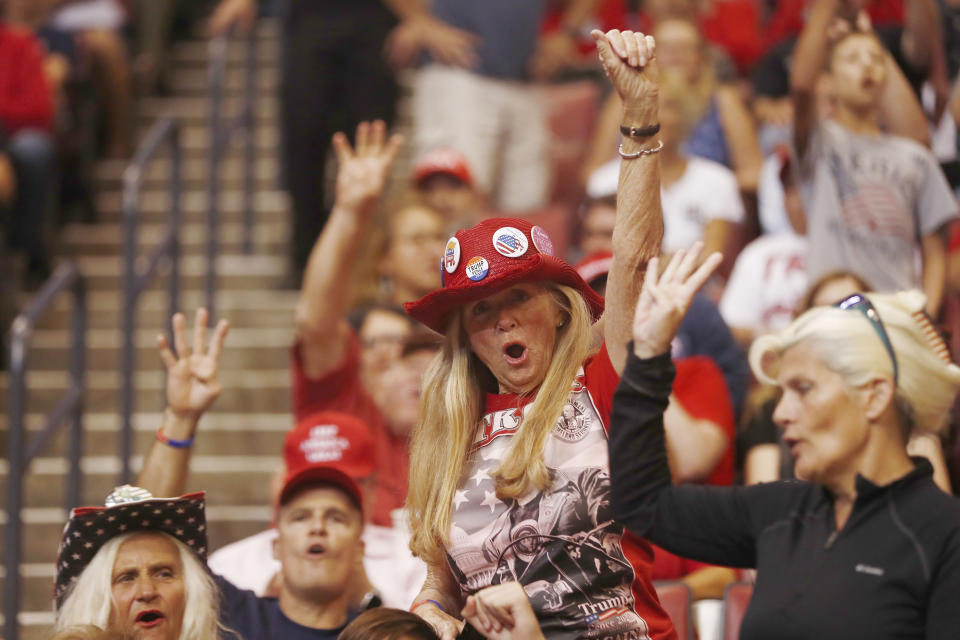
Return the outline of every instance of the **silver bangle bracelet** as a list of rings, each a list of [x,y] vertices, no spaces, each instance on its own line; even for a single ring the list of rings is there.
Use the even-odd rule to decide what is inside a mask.
[[[625,153],[623,150],[622,143],[619,145],[618,150],[619,155],[624,159],[635,159],[643,156],[652,155],[660,152],[664,147],[662,140],[658,140],[658,144],[656,147],[648,149],[642,149],[632,153]]]

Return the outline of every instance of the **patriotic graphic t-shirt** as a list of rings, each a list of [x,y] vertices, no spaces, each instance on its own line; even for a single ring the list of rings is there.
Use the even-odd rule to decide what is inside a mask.
[[[544,492],[533,490],[521,499],[499,500],[491,477],[507,453],[531,406],[512,394],[487,395],[487,413],[478,425],[472,453],[455,499],[447,559],[464,595],[491,585],[517,581],[523,585],[547,639],[614,639],[623,640],[676,637],[666,615],[644,589],[639,590],[644,601],[637,607],[631,586],[636,575],[622,543],[624,528],[613,521],[609,498],[610,484],[605,423],[617,378],[604,349],[578,372],[566,404],[544,448],[544,459],[552,478],[552,487]],[[649,586],[649,564],[643,572]]]
[[[811,282],[830,272],[841,270],[856,273],[879,291],[895,291],[922,286],[918,255],[922,237],[933,233],[957,216],[957,203],[939,166],[930,151],[909,139],[885,134],[864,135],[852,133],[837,123],[824,120],[813,132],[806,155],[800,166],[801,192],[807,217],[809,243],[806,263]]]

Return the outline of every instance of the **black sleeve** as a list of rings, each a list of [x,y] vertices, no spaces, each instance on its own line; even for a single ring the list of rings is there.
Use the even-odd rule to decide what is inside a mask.
[[[955,531],[946,542],[944,549],[933,569],[934,573],[929,592],[925,638],[938,640],[957,637],[957,630],[960,626],[960,609],[957,605],[957,595],[960,591],[960,532]]]
[[[611,497],[614,517],[631,531],[676,554],[703,562],[738,567],[754,567],[756,560],[756,537],[765,527],[802,504],[809,487],[799,483],[772,483],[743,488],[694,486],[672,486],[663,425],[663,413],[668,404],[674,372],[669,353],[644,361],[633,355],[632,343],[628,349],[628,360],[613,401],[609,445],[611,477]]]

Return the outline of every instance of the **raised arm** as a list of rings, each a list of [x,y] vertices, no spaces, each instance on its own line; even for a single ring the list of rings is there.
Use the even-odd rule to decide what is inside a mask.
[[[207,311],[201,308],[196,312],[192,348],[188,347],[186,323],[183,314],[177,313],[172,319],[175,355],[163,335],[157,337],[161,358],[167,370],[166,397],[167,403],[157,437],[149,451],[138,479],[138,485],[159,497],[181,496],[185,489],[192,443],[199,420],[220,394],[222,389],[217,377],[219,358],[228,329],[227,320],[220,320],[207,347],[206,340],[208,317]]]
[[[427,577],[421,590],[414,600],[411,611],[430,623],[441,640],[455,640],[463,627],[463,622],[454,616],[463,606],[459,587],[456,583],[447,564],[440,562],[427,562]]]
[[[815,93],[818,79],[825,65],[829,40],[828,30],[841,4],[841,0],[814,0],[804,28],[795,46],[790,74],[790,85],[794,106],[794,143],[800,158],[804,159],[809,138],[816,121],[816,100]]]
[[[355,149],[351,148],[344,133],[337,133],[332,140],[339,162],[335,202],[329,218],[309,257],[296,310],[297,337],[304,371],[307,376],[314,379],[323,377],[340,363],[345,353],[349,330],[344,319],[349,307],[353,277],[362,243],[368,235],[376,203],[384,188],[390,167],[403,139],[397,136],[386,139],[386,126],[381,120],[373,123],[362,122],[357,128]]]
[[[630,338],[631,319],[640,288],[641,277],[650,259],[659,254],[663,228],[660,200],[659,160],[654,151],[658,149],[658,141],[655,135],[644,137],[623,137],[622,150],[625,156],[649,153],[622,160],[617,195],[617,210],[613,236],[613,258],[606,291],[606,311],[596,330],[602,332],[612,364],[618,372],[622,371],[626,358],[626,344]],[[641,129],[659,124],[658,74],[654,38],[640,33],[612,30],[605,34],[595,29],[592,34],[596,41],[604,70],[622,101],[620,125]]]

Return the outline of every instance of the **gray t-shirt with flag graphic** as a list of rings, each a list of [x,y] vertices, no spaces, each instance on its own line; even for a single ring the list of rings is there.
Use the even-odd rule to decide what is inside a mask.
[[[830,272],[849,271],[861,277],[878,291],[892,291],[922,287],[922,269],[919,254],[922,238],[935,232],[957,216],[957,202],[931,151],[908,139],[885,134],[857,135],[837,123],[825,120],[813,131],[805,157],[799,165],[801,190],[807,217],[808,237],[807,269],[811,282]]]

